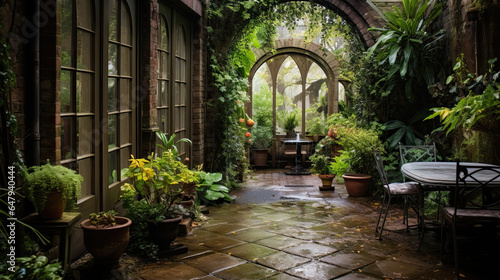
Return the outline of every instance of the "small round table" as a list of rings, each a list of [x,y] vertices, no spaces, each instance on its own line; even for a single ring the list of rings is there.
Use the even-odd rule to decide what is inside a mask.
[[[299,138],[299,139],[290,138],[288,139],[283,139],[282,142],[285,145],[296,145],[295,166],[291,171],[286,173],[288,175],[310,175],[311,173],[307,170],[303,168],[301,161],[301,146],[305,144],[311,144],[315,142],[311,140]]]

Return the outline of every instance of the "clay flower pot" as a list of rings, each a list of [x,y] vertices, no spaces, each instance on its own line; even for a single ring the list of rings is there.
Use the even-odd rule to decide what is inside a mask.
[[[159,222],[149,220],[147,221],[149,229],[149,233],[152,240],[158,245],[160,249],[168,249],[172,243],[176,238],[178,234],[178,226],[182,219],[182,215],[178,216],[179,217],[157,221]]]
[[[322,182],[322,186],[319,187],[320,190],[333,190],[336,188],[332,187],[332,182],[335,177],[335,175],[329,174],[318,174],[318,176],[321,180]]]
[[[130,219],[123,217],[115,216],[116,225],[111,227],[96,227],[90,223],[90,219],[86,219],[80,224],[84,234],[84,244],[88,252],[94,257],[96,266],[117,266],[120,257],[127,247],[129,242],[129,228],[132,223]]]
[[[343,177],[347,192],[348,192],[349,196],[356,197],[364,196],[368,193],[369,185],[370,181],[372,177],[371,175],[363,174],[345,174],[341,176]]]

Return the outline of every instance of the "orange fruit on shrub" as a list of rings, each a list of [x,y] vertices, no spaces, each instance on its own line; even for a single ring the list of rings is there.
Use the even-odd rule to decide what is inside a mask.
[[[248,138],[252,135],[251,134],[250,132],[246,132],[245,136]]]
[[[239,120],[240,123],[243,123],[244,121],[243,117],[242,119],[241,117]]]
[[[247,122],[246,122],[249,127],[252,127],[254,125],[254,121],[252,119],[248,119]]]

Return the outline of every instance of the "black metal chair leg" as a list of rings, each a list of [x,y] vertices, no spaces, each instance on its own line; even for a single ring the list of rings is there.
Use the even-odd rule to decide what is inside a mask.
[[[377,239],[382,240],[382,235],[384,226],[386,221],[386,216],[387,218],[388,211],[390,207],[391,200],[391,196],[389,195],[388,194],[388,199],[387,206],[385,210],[384,218],[383,219],[379,234],[379,238]]]

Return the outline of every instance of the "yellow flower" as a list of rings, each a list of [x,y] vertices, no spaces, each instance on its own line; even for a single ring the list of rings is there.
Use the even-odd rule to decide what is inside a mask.
[[[153,179],[155,174],[153,169],[151,168],[144,168],[142,172],[142,176],[144,181],[146,181],[150,179]]]
[[[135,159],[133,155],[131,155],[131,158],[133,158],[129,160],[131,163],[129,167],[135,169],[137,167],[143,168],[144,164],[148,162],[147,160],[142,158],[143,159]]]

